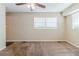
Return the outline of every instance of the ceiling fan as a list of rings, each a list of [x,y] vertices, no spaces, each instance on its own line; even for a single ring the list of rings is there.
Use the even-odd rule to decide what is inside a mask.
[[[38,3],[16,3],[17,6],[22,5],[27,5],[28,9],[29,7],[32,12],[33,10],[33,8],[34,10],[36,6],[42,8],[46,8],[46,6],[42,4]]]

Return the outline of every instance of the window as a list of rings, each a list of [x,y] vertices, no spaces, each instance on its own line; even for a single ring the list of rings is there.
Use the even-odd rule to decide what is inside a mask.
[[[72,28],[74,29],[79,27],[79,13],[76,13],[72,15]]]
[[[42,17],[35,17],[34,20],[34,28],[47,29],[49,29],[52,28],[50,29],[57,28],[57,18],[50,17],[46,18]]]

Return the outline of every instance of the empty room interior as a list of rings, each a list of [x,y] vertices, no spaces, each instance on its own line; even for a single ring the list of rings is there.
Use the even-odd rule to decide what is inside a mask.
[[[0,3],[0,56],[79,56],[79,4],[77,3]]]

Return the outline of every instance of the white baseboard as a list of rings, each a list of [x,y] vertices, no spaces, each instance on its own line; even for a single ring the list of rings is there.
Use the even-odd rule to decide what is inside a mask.
[[[37,42],[40,41],[38,42],[45,41],[50,41],[48,42],[53,41],[66,41],[64,40],[7,40],[7,42],[19,42],[23,41],[30,42]]]
[[[1,48],[0,47],[0,51],[6,48],[6,46],[5,46]]]
[[[65,41],[72,45],[78,48],[79,48],[79,46],[78,46],[75,44],[69,41]]]

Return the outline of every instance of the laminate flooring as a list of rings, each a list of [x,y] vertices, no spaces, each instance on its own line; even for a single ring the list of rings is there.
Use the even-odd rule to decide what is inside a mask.
[[[79,48],[77,48],[68,43],[63,41],[64,42],[15,42],[10,45],[7,46],[4,50],[0,51],[0,56],[79,56]]]

